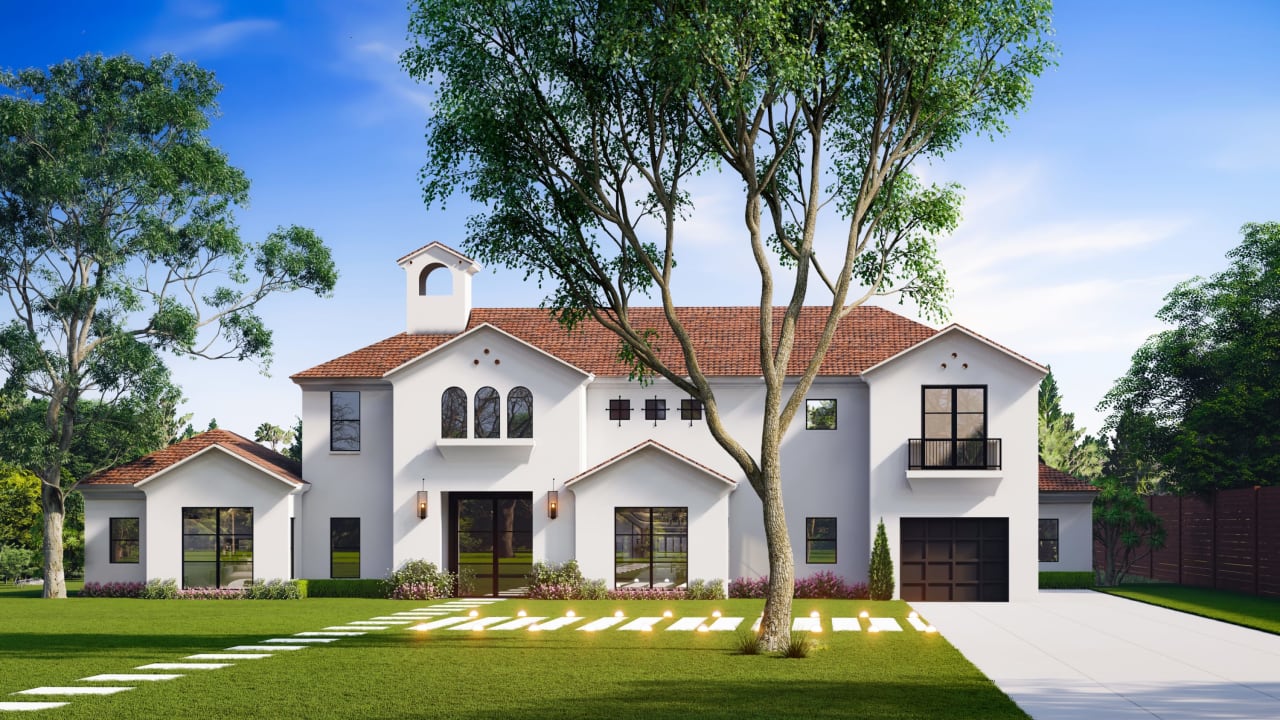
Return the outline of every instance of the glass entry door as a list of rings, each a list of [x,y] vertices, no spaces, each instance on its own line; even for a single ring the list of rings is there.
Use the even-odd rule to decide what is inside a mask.
[[[459,575],[459,596],[475,596],[522,595],[527,592],[528,576],[532,569],[532,493],[454,493],[449,495],[450,517],[450,569]]]

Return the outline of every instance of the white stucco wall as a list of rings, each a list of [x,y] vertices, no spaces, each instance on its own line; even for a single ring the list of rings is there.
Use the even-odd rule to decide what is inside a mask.
[[[392,504],[391,477],[393,437],[392,428],[393,393],[390,383],[380,380],[363,382],[302,382],[303,472],[311,487],[302,501],[298,522],[297,573],[299,578],[329,578],[331,574],[330,559],[330,518],[361,518],[361,577],[383,577],[392,566],[392,538],[389,514]],[[359,452],[339,452],[330,450],[330,391],[358,391],[361,395],[361,447]]]
[[[1039,571],[1089,571],[1093,569],[1092,543],[1092,498],[1084,499],[1051,493],[1040,495],[1039,518],[1044,519],[1054,518],[1058,520],[1059,543],[1059,562],[1039,562]]]
[[[147,520],[145,495],[129,486],[98,486],[82,486],[81,491],[85,498],[85,582],[144,582],[149,578],[147,571]],[[110,563],[110,519],[114,517],[135,517],[139,519],[139,563]]]
[[[150,578],[182,578],[182,509],[189,507],[253,507],[253,570],[255,579],[290,578],[290,493],[294,488],[244,461],[230,455],[215,446],[141,485],[146,495],[147,516],[142,553],[146,561],[146,575]]]
[[[645,448],[573,483],[570,488],[576,506],[572,519],[578,539],[577,559],[585,577],[602,578],[611,586],[614,575],[615,507],[687,507],[689,515],[688,542],[688,579],[729,580],[729,493],[735,492],[732,486],[657,449]]]
[[[897,581],[901,581],[899,522],[901,517],[1007,517],[1009,521],[1009,599],[1033,599],[1038,587],[1037,513],[1038,489],[1037,391],[1043,372],[959,330],[951,330],[864,375],[869,385],[870,440],[870,533],[874,534],[876,522],[883,517]],[[920,472],[921,480],[908,483],[908,439],[922,436],[922,386],[987,385],[987,437],[1002,439],[1002,469],[998,471],[941,470]]]

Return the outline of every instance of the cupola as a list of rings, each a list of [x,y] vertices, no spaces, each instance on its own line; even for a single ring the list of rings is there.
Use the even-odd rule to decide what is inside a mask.
[[[404,256],[397,261],[406,273],[406,331],[411,334],[456,334],[466,329],[471,309],[471,277],[482,269],[476,262],[455,250],[438,242],[433,242]]]

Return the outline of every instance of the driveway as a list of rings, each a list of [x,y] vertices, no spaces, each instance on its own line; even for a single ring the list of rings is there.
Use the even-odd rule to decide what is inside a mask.
[[[1098,720],[1207,720],[1231,718],[1280,718],[1280,636],[1265,633],[1090,591],[1041,591],[1036,601],[1004,603],[912,603],[919,613],[1031,716],[1039,720],[1079,719]]]

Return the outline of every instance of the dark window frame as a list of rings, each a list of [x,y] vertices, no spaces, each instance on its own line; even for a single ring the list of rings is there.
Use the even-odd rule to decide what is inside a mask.
[[[652,421],[656,425],[658,421],[667,419],[667,406],[665,398],[654,397],[645,399],[644,404],[644,417],[646,421]]]
[[[249,571],[247,580],[252,583],[255,552],[253,548],[254,535],[253,528],[254,507],[245,507],[184,506],[181,511],[183,544],[182,549],[182,587],[187,588],[188,564],[206,564],[212,562],[214,569],[215,587],[222,588],[235,580],[223,581],[223,565],[232,563],[223,559],[225,543],[231,543],[233,553],[245,552],[238,548],[237,540],[247,538],[249,543],[248,558]],[[213,537],[214,557],[213,561],[192,561],[187,559],[187,553],[192,550],[186,540],[191,537]],[[208,511],[213,510],[214,526],[214,533],[196,533],[188,532],[187,519],[189,511]],[[222,525],[223,513],[229,511],[247,511],[249,522],[249,532],[224,532]]]
[[[1040,518],[1038,529],[1038,544],[1039,562],[1049,562],[1053,563],[1060,562],[1060,524],[1058,518]],[[1046,533],[1046,527],[1052,527],[1051,538]],[[1046,560],[1046,553],[1047,549],[1051,549],[1051,557]]]
[[[140,564],[140,517],[109,517],[109,564]],[[124,521],[133,521],[132,533],[128,533],[119,528],[124,525]],[[132,543],[132,554],[127,554],[123,550],[125,543]]]
[[[472,403],[474,408],[473,437],[477,439],[501,439],[501,418],[502,396],[496,389],[490,386],[485,386],[478,389],[475,394]],[[490,411],[492,415],[492,429],[481,425],[488,420]]]
[[[330,452],[361,452],[361,391],[342,390],[344,391],[330,391]],[[339,395],[355,395],[355,418],[335,418],[335,401]],[[339,437],[338,426],[354,427],[354,447],[338,447],[337,442]]]
[[[627,539],[623,544],[630,547],[633,555],[640,555],[636,550],[639,538],[648,545],[639,549],[648,556],[648,587],[655,588],[655,568],[660,565],[684,568],[684,581],[671,584],[672,588],[687,587],[689,580],[689,510],[687,506],[614,506],[615,561],[614,588],[619,587],[620,545],[620,539]],[[673,512],[684,514],[683,532],[653,532],[655,512],[664,512],[668,513]],[[620,516],[641,511],[647,515],[649,532],[618,533],[617,527]],[[678,548],[674,552],[683,554],[684,562],[658,561],[657,556],[661,553],[670,553],[672,545]],[[621,559],[622,563],[635,565],[638,558]],[[660,540],[667,548],[660,551],[657,547]]]
[[[999,469],[1001,465],[1001,449],[999,439],[991,437],[989,425],[989,386],[984,384],[958,384],[954,385],[922,385],[920,399],[920,439],[917,447],[914,439],[909,454],[909,467],[920,469]],[[960,410],[960,392],[966,390],[981,390],[981,411]],[[980,431],[976,437],[960,437],[960,418],[981,415]],[[928,401],[930,391],[949,391],[948,409],[944,411],[930,411]],[[947,434],[931,434],[928,421],[935,417],[946,417]]]
[[[838,560],[838,547],[837,518],[830,516],[823,516],[819,517],[806,517],[805,523],[806,533],[806,564],[836,564]],[[813,560],[814,548],[814,543],[827,543],[831,543],[831,560]],[[815,534],[815,521],[830,521],[830,536],[822,536]]]
[[[703,420],[704,408],[703,403],[699,399],[690,397],[682,399],[680,403],[680,419],[689,421],[691,427],[695,420]]]
[[[838,427],[838,402],[836,398],[808,398],[805,402],[805,430],[818,430],[822,431],[831,430],[836,430]],[[832,408],[831,423],[830,427],[822,427],[814,424],[811,406],[817,403],[830,403]]]
[[[508,438],[523,439],[531,439],[533,435],[533,393],[525,386],[516,386],[509,391],[507,397],[507,428],[506,433]],[[517,412],[518,408],[517,403],[523,403],[527,414],[527,420],[520,423],[513,422],[513,418],[518,416]]]
[[[330,578],[338,579],[357,578],[361,577],[360,573],[361,551],[361,517],[330,517]],[[337,552],[350,552],[355,551],[355,574],[337,574],[338,563],[334,560]],[[347,543],[340,546],[338,541],[343,538],[350,540],[352,532],[354,536],[354,544]],[[349,524],[346,528],[339,528],[339,524]],[[354,523],[354,528],[350,527],[349,523]],[[346,566],[351,563],[342,563]]]
[[[441,399],[441,437],[445,439],[465,439],[467,435],[469,414],[469,399],[465,391],[461,387],[453,386],[442,392]],[[460,415],[456,412],[460,409]]]
[[[622,398],[620,395],[618,398],[609,400],[607,410],[610,421],[617,421],[620,427],[623,420],[630,421],[632,409],[629,398]]]

